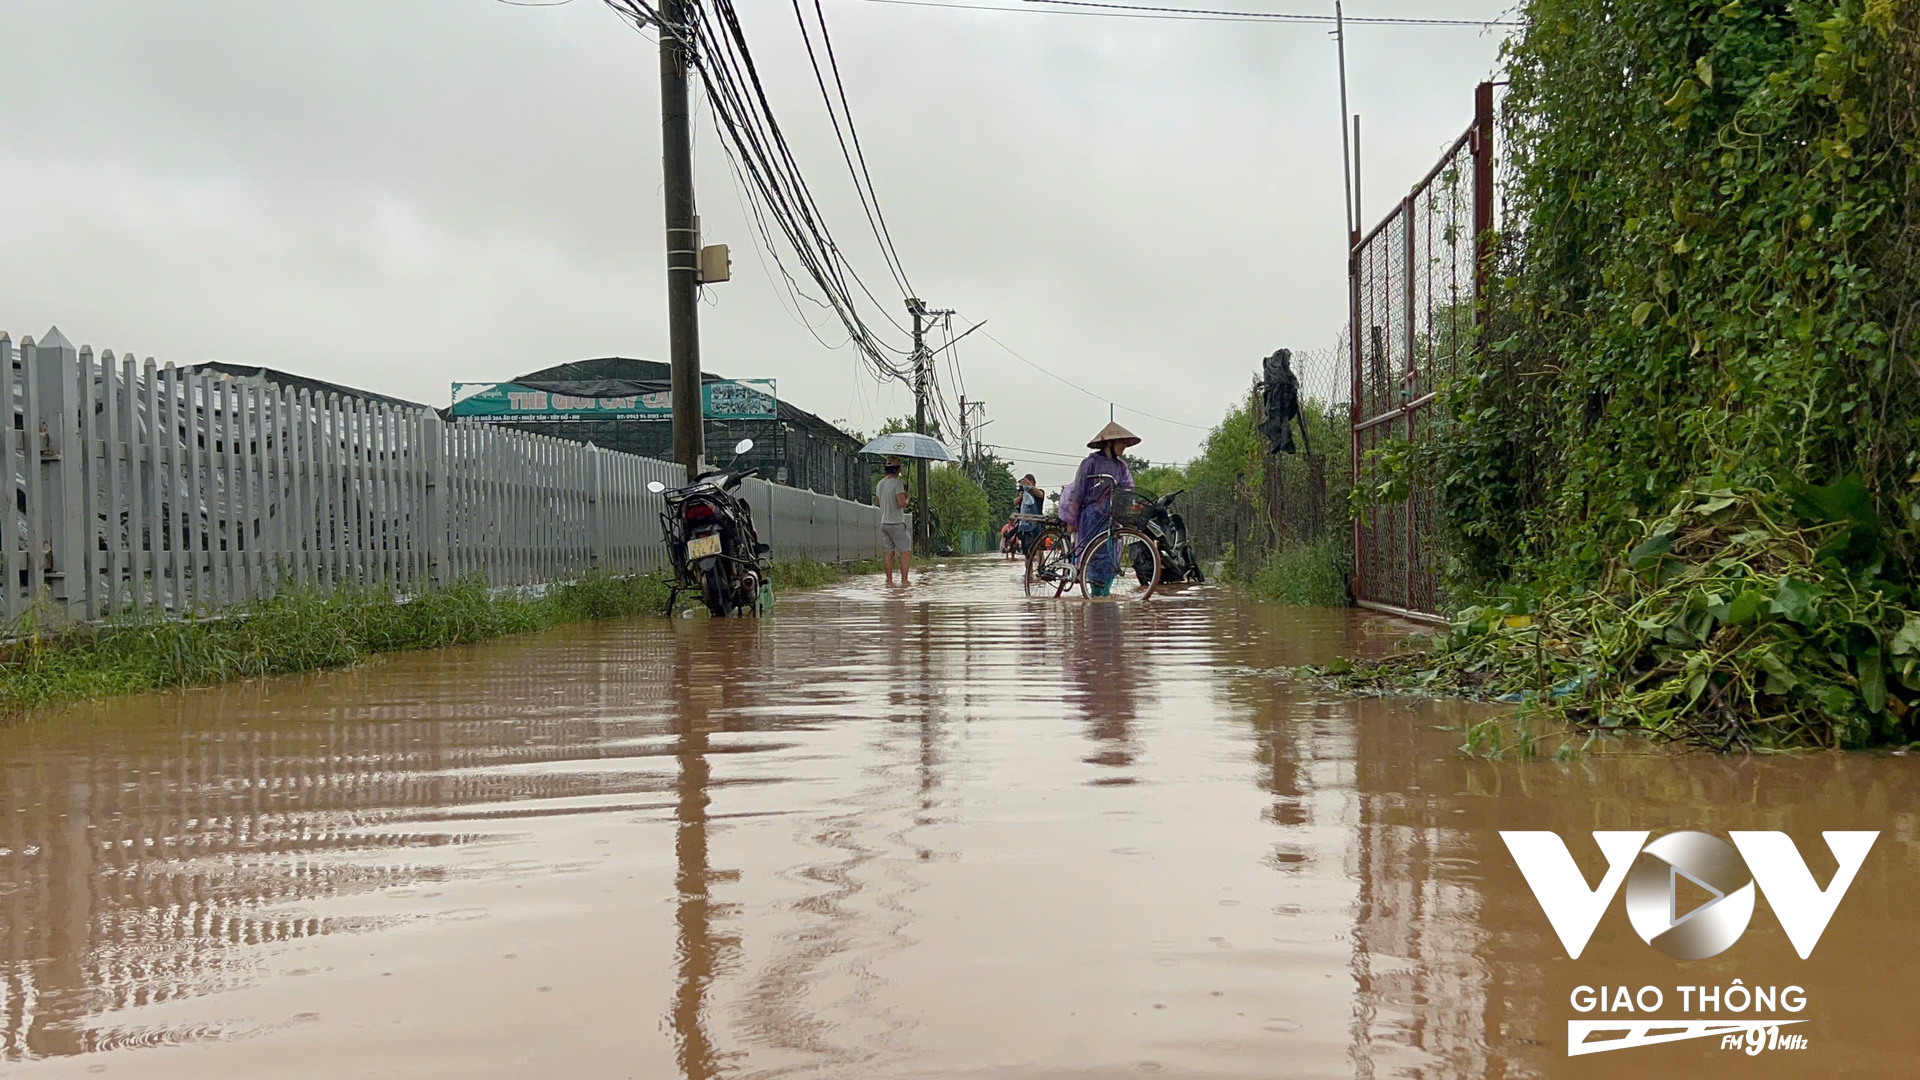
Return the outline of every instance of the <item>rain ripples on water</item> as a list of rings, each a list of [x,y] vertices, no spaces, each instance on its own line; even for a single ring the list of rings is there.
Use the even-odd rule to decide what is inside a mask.
[[[1563,761],[1474,761],[1453,752],[1472,706],[1334,697],[1289,675],[1297,665],[1390,649],[1407,626],[1358,612],[1274,608],[1208,585],[1129,605],[1026,598],[1008,564],[982,559],[934,567],[907,591],[870,579],[782,599],[767,620],[646,619],[577,626],[472,648],[395,656],[357,670],[100,703],[0,729],[0,1075],[212,1075],[994,1077],[1536,1076],[1557,1074],[1571,973],[1497,839],[1499,829],[1885,829],[1886,857],[1865,868],[1815,960],[1776,972],[1750,961],[1723,973],[1813,986],[1825,1063],[1900,1076],[1920,1047],[1896,997],[1864,992],[1920,965],[1920,942],[1869,940],[1915,893],[1912,775],[1903,758],[1829,757],[1756,761],[1632,754]],[[1632,937],[1623,920],[1603,922],[1581,981],[1673,984],[1675,968]]]

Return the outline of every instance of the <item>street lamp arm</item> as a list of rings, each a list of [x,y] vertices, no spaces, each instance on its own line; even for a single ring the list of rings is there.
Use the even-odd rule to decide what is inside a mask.
[[[965,331],[937,349],[932,350],[927,353],[929,359],[947,349],[951,348],[968,335],[986,325],[987,319],[982,321]]]

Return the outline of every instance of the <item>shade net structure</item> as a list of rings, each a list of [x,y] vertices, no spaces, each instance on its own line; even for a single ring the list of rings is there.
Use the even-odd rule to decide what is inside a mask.
[[[731,458],[730,448],[743,439],[753,440],[754,448],[739,461],[742,467],[757,468],[768,481],[871,505],[873,498],[867,463],[857,455],[861,445],[855,438],[812,413],[778,399],[773,416],[749,418],[704,417],[702,426],[708,461],[718,466]],[[528,373],[509,380],[513,385],[581,398],[635,397],[671,392],[671,367],[657,361],[611,357],[563,364]],[[475,418],[484,422],[651,458],[673,459],[672,424],[668,418],[544,418],[532,416],[496,415]],[[707,371],[702,380],[709,387],[734,381]],[[462,416],[458,403],[447,414]]]

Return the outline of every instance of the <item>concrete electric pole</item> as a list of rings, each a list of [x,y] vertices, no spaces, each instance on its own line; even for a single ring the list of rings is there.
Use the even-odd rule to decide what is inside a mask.
[[[926,435],[925,415],[926,411],[929,358],[924,342],[925,319],[928,313],[923,303],[916,298],[908,298],[907,305],[912,321],[916,408],[915,415],[915,432]],[[930,521],[928,515],[928,473],[926,460],[922,458],[916,461],[916,517],[915,530],[916,546],[922,548],[921,555],[930,554]],[[929,541],[923,545],[918,542],[923,539]]]
[[[684,467],[689,481],[701,468],[704,455],[703,402],[699,348],[698,303],[700,247],[694,197],[687,75],[691,59],[682,43],[682,31],[689,23],[689,0],[663,0],[660,14],[665,26],[660,36],[662,127],[674,459]]]
[[[976,483],[985,483],[984,452],[978,431],[992,421],[973,422],[972,414],[976,409],[984,412],[987,402],[960,398],[960,420],[962,427],[962,451],[963,467]]]
[[[930,320],[956,314],[951,310],[929,310],[920,299],[908,298],[905,303],[913,322],[914,387],[916,403],[915,418],[915,432],[923,435],[927,434],[926,414],[932,355],[925,346],[925,332]],[[928,541],[923,554],[930,554],[931,523],[928,511],[928,466],[925,458],[916,462],[917,501],[915,535]],[[984,321],[966,332],[984,325]]]
[[[962,471],[970,473],[969,418],[968,414],[969,404],[963,393],[959,399],[959,414],[958,418],[960,447],[959,455]]]

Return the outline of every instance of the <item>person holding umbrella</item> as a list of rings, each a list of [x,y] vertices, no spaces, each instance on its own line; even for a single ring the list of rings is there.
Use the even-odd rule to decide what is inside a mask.
[[[912,538],[905,513],[909,498],[901,474],[901,464],[898,458],[890,457],[885,461],[883,477],[876,486],[876,501],[880,509],[880,528],[887,585],[892,585],[895,556],[899,556],[901,584],[908,585],[912,548]]]
[[[885,557],[888,584],[892,583],[893,555],[900,555],[903,585],[908,583],[913,537],[906,509],[910,501],[901,474],[901,457],[929,461],[954,461],[951,452],[938,440],[926,435],[912,432],[892,432],[878,436],[861,449],[861,455],[885,456],[884,476],[876,486],[876,499],[880,513],[881,544]],[[919,493],[924,501],[928,492]]]
[[[1110,422],[1087,444],[1093,451],[1079,464],[1071,490],[1077,503],[1072,524],[1079,538],[1089,538],[1102,534],[1110,515],[1111,493],[1116,488],[1131,489],[1135,483],[1121,451],[1142,441],[1116,422]],[[1112,580],[1119,570],[1117,545],[1109,544],[1093,556],[1088,565],[1088,589],[1095,598],[1109,596]]]

